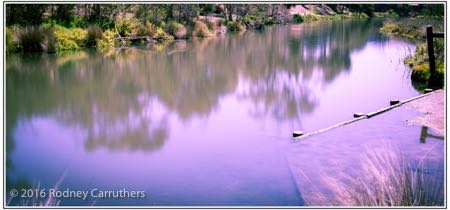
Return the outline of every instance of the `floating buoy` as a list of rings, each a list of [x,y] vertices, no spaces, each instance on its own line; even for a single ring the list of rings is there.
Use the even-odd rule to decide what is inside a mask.
[[[401,102],[398,100],[391,100],[390,103],[391,107],[393,105],[399,104]]]
[[[293,137],[295,138],[303,135],[305,133],[302,131],[293,131]]]
[[[365,116],[365,114],[361,112],[357,112],[353,114],[354,118],[356,118],[360,117]]]
[[[433,89],[426,88],[428,89],[424,89],[424,93],[429,93],[433,91]]]

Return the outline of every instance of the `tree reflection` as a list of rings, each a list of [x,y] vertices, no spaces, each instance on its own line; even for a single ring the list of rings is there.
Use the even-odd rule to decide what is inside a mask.
[[[90,150],[103,146],[112,149],[153,150],[161,147],[168,135],[168,129],[163,110],[161,116],[157,118],[151,114],[152,108],[152,97],[148,90],[148,82],[141,77],[142,73],[136,72],[141,70],[121,61],[125,60],[132,62],[132,58],[121,53],[112,58],[104,59],[102,55],[85,52],[80,52],[68,55],[74,60],[69,59],[65,56],[56,56],[43,59],[42,57],[34,59],[34,57],[10,67],[7,73],[7,100],[8,118],[12,122],[8,122],[7,129],[10,136],[18,118],[29,118],[33,116],[52,116],[69,125],[79,126],[87,130],[86,148]],[[75,59],[83,56],[84,59]],[[38,65],[39,69],[33,69]],[[14,58],[9,59],[14,62]]]
[[[349,71],[351,66],[350,53],[363,47],[375,29],[370,21],[344,21],[270,27],[263,32],[249,32],[242,34],[231,34],[211,39],[197,39],[185,41],[179,41],[161,48],[154,45],[142,46],[103,54],[85,51],[64,55],[9,55],[7,62],[6,82],[7,112],[7,147],[13,147],[12,132],[19,118],[29,118],[33,116],[53,116],[67,124],[84,128],[87,134],[85,146],[88,151],[103,147],[113,150],[136,150],[153,151],[162,147],[169,136],[170,113],[175,113],[182,121],[187,122],[195,116],[207,117],[219,106],[220,97],[235,93],[239,99],[249,101],[255,106],[251,111],[255,117],[269,117],[279,121],[300,121],[302,115],[313,112],[319,101],[314,89],[326,86],[343,72]]]
[[[327,85],[343,72],[349,71],[351,66],[350,53],[363,47],[376,29],[371,21],[343,21],[341,22],[325,22],[288,26],[280,28],[271,28],[267,30],[265,37],[250,33],[243,38],[242,49],[247,51],[243,54],[247,55],[245,64],[242,68],[246,77],[250,80],[246,89],[242,94],[242,98],[248,98],[255,103],[255,112],[260,116],[272,116],[278,121],[284,121],[291,120],[300,121],[301,115],[313,112],[318,102],[318,97],[314,94],[314,90]],[[314,75],[320,79],[312,80]]]

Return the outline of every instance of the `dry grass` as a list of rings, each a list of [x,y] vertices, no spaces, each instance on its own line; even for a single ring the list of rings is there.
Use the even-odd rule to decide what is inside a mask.
[[[9,197],[9,199],[6,204],[6,206],[23,206],[42,207],[59,206],[61,201],[61,200],[51,196],[41,197],[40,197],[39,193],[33,193],[33,197],[21,199],[20,196],[15,198],[15,199],[19,199],[15,202],[13,197]],[[61,176],[52,189],[57,190],[60,186],[62,182],[66,175],[66,170]],[[38,181],[37,185],[36,185],[32,188],[34,192],[40,192],[41,190],[40,184]],[[48,193],[48,190],[42,189]],[[21,192],[21,190],[18,191]]]
[[[303,196],[307,205],[318,206],[419,206],[444,206],[444,177],[439,173],[443,171],[443,166],[442,161],[435,173],[431,172],[425,167],[424,162],[425,156],[414,164],[409,164],[400,153],[389,147],[384,147],[381,149],[368,149],[365,156],[361,160],[361,171],[338,178],[334,176],[322,176],[322,179],[330,191],[325,193],[320,191],[316,188],[317,192],[312,196]]]

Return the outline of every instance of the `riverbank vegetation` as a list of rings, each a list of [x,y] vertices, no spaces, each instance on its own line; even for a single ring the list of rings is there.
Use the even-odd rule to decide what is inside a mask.
[[[361,169],[354,172],[355,174],[345,174],[343,179],[338,179],[333,176],[325,175],[321,176],[330,192],[326,195],[321,192],[315,192],[314,196],[306,196],[306,201],[308,205],[315,206],[327,206],[331,205],[346,206],[438,206],[444,206],[444,188],[443,163],[439,162],[437,164],[426,163],[427,157],[423,157],[415,163],[411,163],[407,162],[400,152],[395,150],[389,146],[384,146],[381,148],[367,150],[361,160]]]
[[[6,4],[6,53],[23,52],[49,52],[47,53],[74,51],[89,47],[105,50],[115,47],[126,47],[136,43],[147,42],[153,43],[168,42],[178,39],[186,39],[200,37],[211,37],[228,32],[232,32],[248,30],[262,30],[266,25],[309,22],[323,20],[337,20],[351,18],[367,18],[381,16],[404,16],[406,11],[410,13],[419,12],[428,8],[428,5],[419,5],[412,7],[408,5],[334,4],[330,5],[318,4],[213,4],[146,4],[140,5],[130,4]]]
[[[444,31],[444,21],[443,16],[438,16],[436,12],[435,15],[426,17],[420,16],[412,18],[387,20],[380,29],[380,32],[389,35],[399,37],[406,38],[416,43],[416,48],[412,55],[405,57],[403,61],[412,69],[411,77],[415,87],[418,89],[425,89],[428,85],[427,83],[430,76],[429,65],[429,61],[426,40],[426,26],[431,25],[434,32],[440,32]],[[445,78],[444,60],[445,44],[443,38],[434,38],[433,42],[436,62],[436,70],[439,84],[434,84],[432,85],[443,86]]]

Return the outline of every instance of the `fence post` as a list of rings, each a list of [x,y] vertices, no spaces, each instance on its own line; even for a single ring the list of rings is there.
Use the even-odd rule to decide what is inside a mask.
[[[434,55],[433,36],[433,29],[431,25],[430,25],[426,27],[427,39],[427,46],[428,50],[429,64],[430,76],[428,82],[428,86],[431,87],[435,86],[436,84],[435,76],[436,76],[435,56]]]

